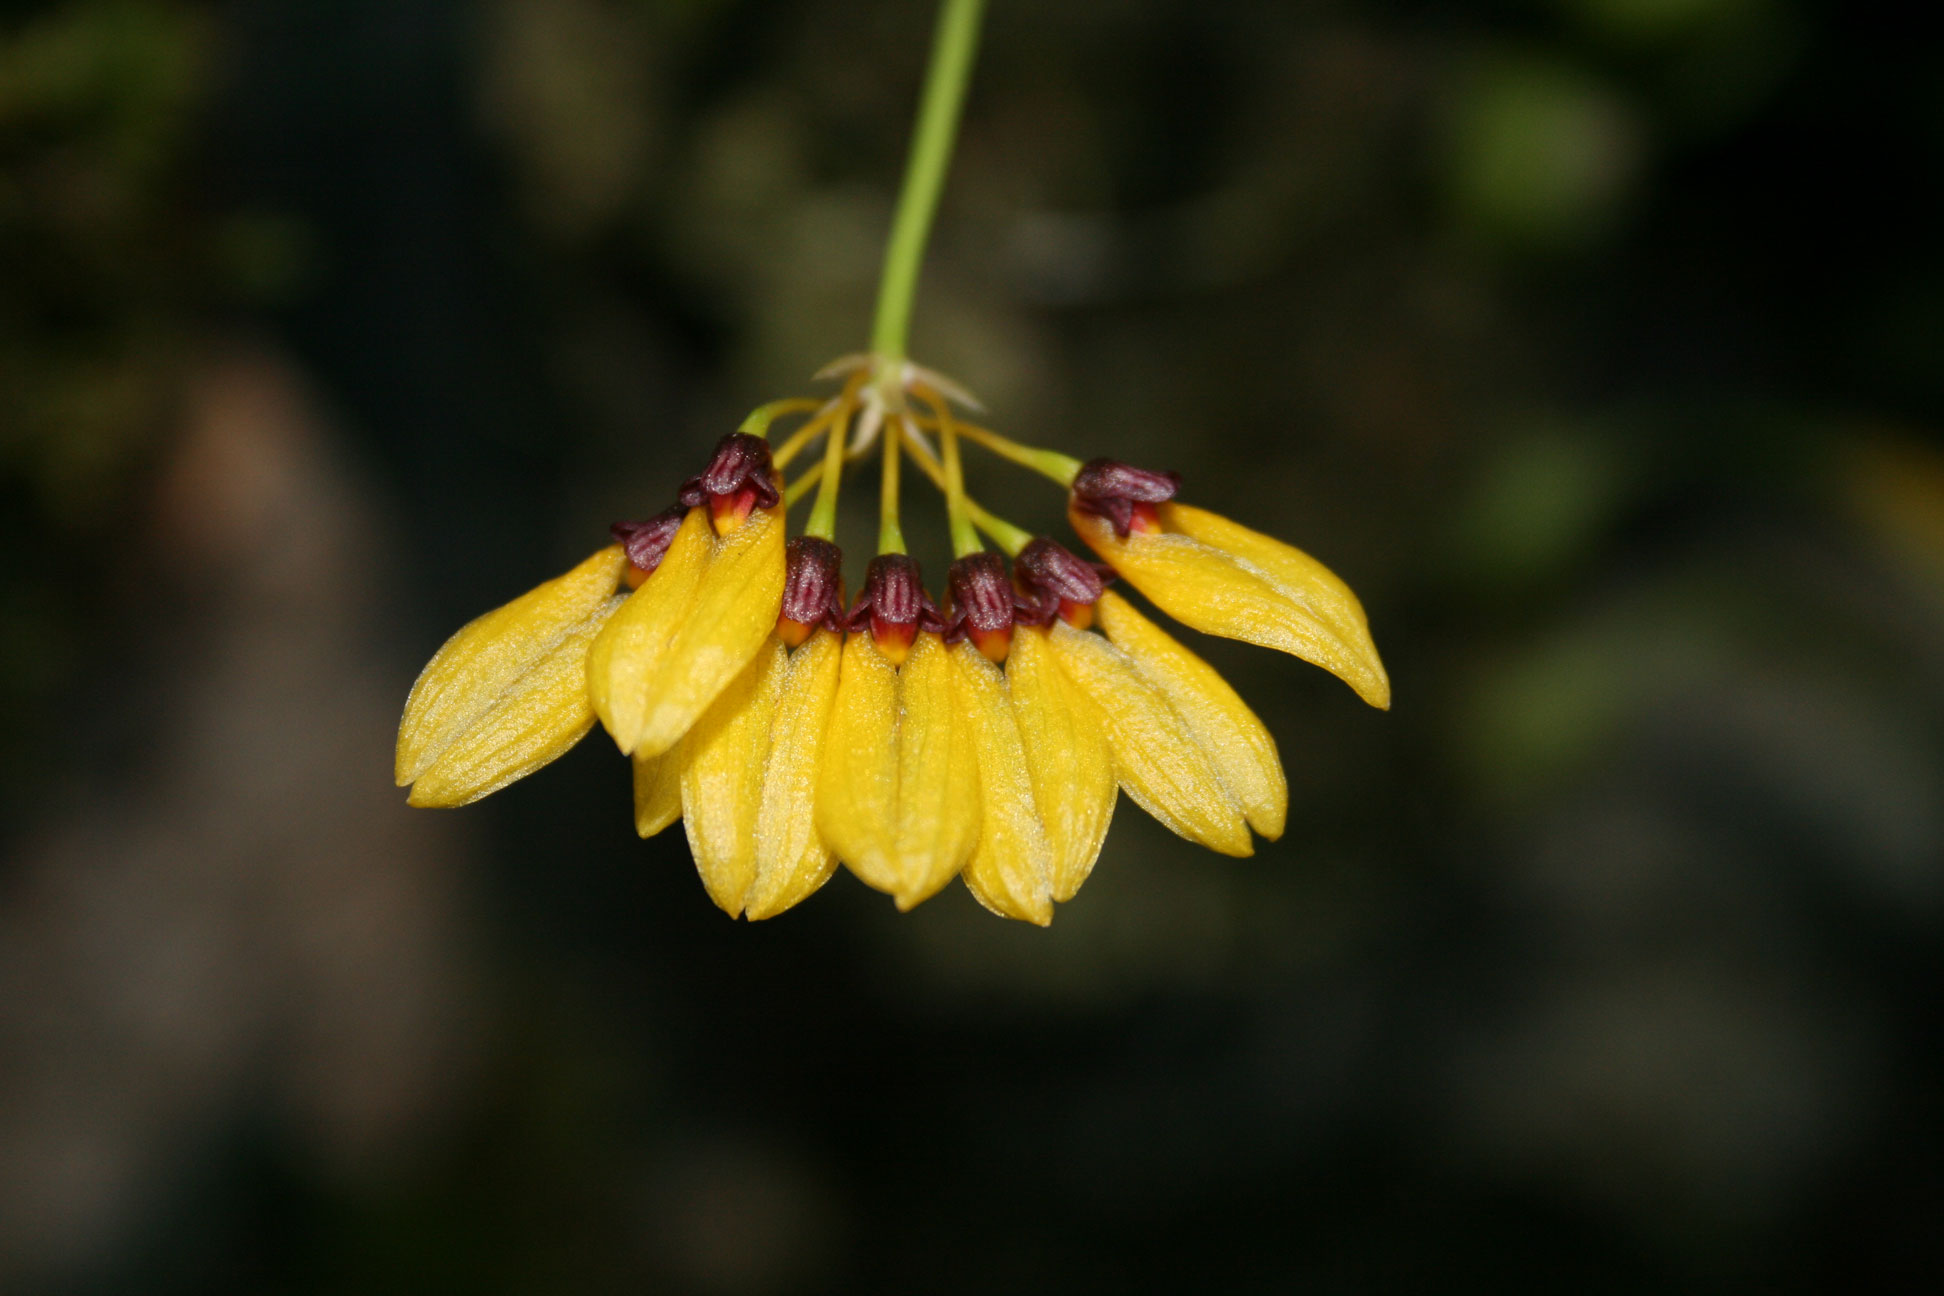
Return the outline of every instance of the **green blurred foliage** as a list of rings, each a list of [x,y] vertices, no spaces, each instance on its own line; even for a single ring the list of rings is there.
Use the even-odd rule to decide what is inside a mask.
[[[103,0],[55,8],[21,21],[0,45],[0,245],[7,288],[0,328],[0,466],[10,481],[25,477],[37,501],[59,519],[99,514],[115,496],[117,481],[165,413],[170,372],[182,362],[180,327],[202,300],[182,244],[182,169],[207,77],[207,30],[198,12],[181,4]]]

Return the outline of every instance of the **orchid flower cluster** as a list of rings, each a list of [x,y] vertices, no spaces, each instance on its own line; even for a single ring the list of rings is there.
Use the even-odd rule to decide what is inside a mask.
[[[944,0],[882,276],[869,353],[840,360],[818,376],[842,383],[834,397],[780,399],[754,411],[659,515],[613,526],[613,542],[555,579],[466,625],[438,650],[411,691],[399,730],[395,776],[415,806],[452,807],[475,801],[559,757],[599,723],[633,764],[636,831],[647,838],[681,820],[707,893],[727,914],[766,919],[801,902],[843,865],[908,911],[959,876],[979,902],[999,915],[1045,925],[1094,868],[1120,791],[1180,836],[1235,857],[1284,831],[1288,792],[1273,738],[1217,672],[1107,585],[1119,577],[1164,613],[1193,629],[1286,651],[1335,673],[1373,706],[1388,707],[1390,687],[1356,596],[1308,554],[1211,512],[1176,502],[1179,476],[1027,446],[962,418],[979,404],[953,382],[905,359],[916,283],[976,49],[983,0]],[[1070,523],[1100,562],[1007,522],[965,493],[960,449],[968,440],[1066,489]],[[908,457],[943,493],[955,557],[936,601],[903,542],[901,468]],[[877,452],[880,464],[878,541],[855,600],[846,602],[835,518],[845,470]],[[813,488],[818,492],[799,536],[787,537],[787,510]],[[791,481],[784,474],[807,449],[822,455]],[[801,421],[773,446],[782,419]]]
[[[911,364],[860,357],[829,371],[845,383],[834,398],[779,401],[755,411],[657,516],[614,525],[612,542],[566,573],[460,629],[433,657],[410,694],[399,734],[396,775],[415,806],[460,806],[484,796],[559,757],[599,723],[633,763],[636,830],[646,838],[681,820],[707,893],[728,914],[768,918],[807,898],[842,865],[908,910],[957,877],[996,914],[1044,925],[1077,892],[1098,859],[1119,791],[1180,836],[1233,857],[1283,833],[1288,794],[1275,743],[1259,719],[1209,665],[1108,585],[1120,577],[1170,617],[1199,631],[1276,648],[1331,670],[1373,706],[1387,707],[1390,687],[1356,596],[1320,562],[1283,542],[1176,499],[1179,476],[1025,446],[959,417],[972,400],[947,380]],[[1100,562],[1010,524],[964,492],[961,442],[978,443],[1067,487],[1069,522]],[[880,540],[855,601],[846,602],[833,522],[844,468],[876,451],[882,459]],[[899,466],[907,457],[942,489],[956,553],[937,601],[902,543]],[[815,485],[820,490],[802,534],[786,539],[788,507]],[[784,471],[821,438],[822,458],[791,482]],[[773,447],[772,426],[792,415],[803,423]]]

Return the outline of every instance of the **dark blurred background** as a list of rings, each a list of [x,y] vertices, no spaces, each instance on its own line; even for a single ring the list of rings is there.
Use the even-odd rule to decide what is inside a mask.
[[[1279,736],[1292,787],[1289,835],[1236,862],[1178,843],[1124,801],[1095,877],[1046,932],[989,918],[956,886],[906,917],[846,875],[776,922],[730,923],[703,896],[679,832],[642,844],[631,831],[626,766],[598,734],[560,763],[463,813],[409,812],[390,780],[393,725],[414,673],[448,632],[598,547],[610,520],[652,512],[741,414],[862,342],[932,16],[917,0],[79,0],[0,7],[0,1291],[29,1293],[808,1292],[1928,1291],[1944,1280],[1944,1142],[1937,986],[1944,983],[1944,46],[1877,6],[1803,0],[997,0],[918,307],[914,353],[972,386],[1014,436],[1182,470],[1190,497],[1311,548],[1361,592],[1397,687],[1389,715],[1288,658],[1196,638]],[[978,459],[973,488],[1020,522],[1060,527],[1057,491]],[[927,487],[910,501],[934,575],[946,554]]]

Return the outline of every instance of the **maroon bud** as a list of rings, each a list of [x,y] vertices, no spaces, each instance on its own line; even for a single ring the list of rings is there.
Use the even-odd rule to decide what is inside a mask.
[[[1072,487],[1075,502],[1083,511],[1107,518],[1113,525],[1118,536],[1125,540],[1134,524],[1139,507],[1145,505],[1151,515],[1153,505],[1172,499],[1180,487],[1181,477],[1173,471],[1159,472],[1142,469],[1112,459],[1096,458],[1084,464],[1074,480]]]
[[[951,643],[968,635],[983,654],[995,662],[1003,661],[1008,654],[1014,620],[1016,595],[1007,573],[1005,561],[998,553],[980,552],[957,559],[949,570],[948,581],[954,615],[947,638]]]
[[[954,611],[954,628],[964,625],[981,630],[1001,630],[1013,624],[1014,593],[1002,555],[987,551],[971,554],[956,560],[949,569],[948,584]]]
[[[1055,616],[1073,608],[1089,607],[1098,600],[1113,575],[1111,570],[1081,559],[1058,543],[1046,538],[1035,538],[1015,558],[1015,572],[1025,596],[1021,601],[1022,613],[1019,618],[1023,623],[1046,624]]]
[[[842,557],[840,549],[832,542],[814,537],[800,536],[790,540],[786,549],[787,572],[778,625],[778,634],[793,647],[803,642],[817,628],[837,629],[842,619]]]
[[[681,526],[687,510],[678,505],[643,521],[625,521],[612,524],[610,532],[616,542],[622,545],[631,564],[644,575],[652,574],[661,563]]]
[[[869,563],[862,593],[845,620],[845,628],[854,632],[869,628],[880,650],[896,664],[902,663],[918,630],[942,632],[947,628],[924,587],[918,562],[903,554],[880,554]]]
[[[772,462],[770,448],[766,440],[744,433],[733,433],[724,437],[718,445],[710,462],[701,474],[683,483],[678,498],[689,508],[712,502],[720,513],[725,502],[735,502],[746,513],[749,506],[767,509],[775,507],[781,498],[778,476]]]

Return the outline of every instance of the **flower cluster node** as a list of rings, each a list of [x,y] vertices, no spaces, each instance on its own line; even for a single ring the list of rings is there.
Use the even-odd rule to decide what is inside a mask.
[[[722,438],[704,472],[684,482],[677,498],[689,508],[709,504],[718,535],[728,535],[743,523],[754,508],[772,509],[781,502],[780,478],[773,464],[770,446],[764,439],[738,431]]]
[[[801,645],[818,628],[838,630],[843,622],[842,554],[838,546],[825,539],[800,535],[788,541],[786,553],[786,577],[777,626],[777,635],[793,648]]]
[[[918,631],[941,633],[948,628],[924,587],[919,563],[905,554],[880,554],[869,563],[862,592],[845,619],[845,629],[855,632],[868,627],[880,651],[895,664],[902,664]]]
[[[1091,609],[1114,576],[1111,568],[1084,560],[1053,540],[1042,537],[1029,542],[1015,559],[1015,574],[1022,591],[1018,620],[1023,624],[1048,625],[1057,615],[1084,629],[1091,621]]]
[[[679,530],[687,511],[682,505],[676,505],[646,520],[616,522],[610,526],[610,533],[615,541],[623,547],[630,564],[626,578],[631,587],[637,587],[658,568]]]
[[[983,655],[995,663],[1002,663],[1009,653],[1018,597],[1008,574],[1003,556],[986,550],[956,559],[948,573],[948,586],[953,613],[946,641],[954,643],[968,636]]]
[[[1110,520],[1118,537],[1125,539],[1133,528],[1151,532],[1160,530],[1153,506],[1171,500],[1179,490],[1182,480],[1177,472],[1145,470],[1113,459],[1097,458],[1083,464],[1071,486],[1076,506],[1083,511]]]

